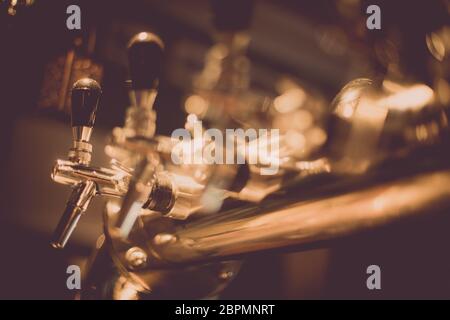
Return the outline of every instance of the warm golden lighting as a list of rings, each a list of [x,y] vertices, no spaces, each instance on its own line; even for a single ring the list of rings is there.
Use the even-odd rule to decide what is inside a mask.
[[[306,140],[304,135],[301,133],[295,130],[289,130],[285,135],[285,141],[288,147],[294,150],[303,150],[306,144]]]
[[[107,212],[110,214],[115,215],[120,211],[120,207],[119,203],[111,201],[110,201],[106,203],[107,208]]]
[[[286,113],[291,112],[298,108],[302,107],[306,99],[306,95],[304,91],[300,88],[296,88],[294,89],[290,89],[281,95],[275,98],[274,103],[274,109],[281,113]]]
[[[432,55],[439,61],[443,61],[446,55],[446,48],[445,43],[443,37],[439,34],[433,32],[433,33],[430,34],[426,36],[426,43],[429,50]]]
[[[306,132],[306,137],[308,142],[313,145],[318,146],[319,146],[325,143],[327,139],[327,133],[321,128],[316,126]]]
[[[187,113],[197,115],[201,115],[205,113],[207,109],[207,103],[204,98],[198,95],[191,95],[186,99],[185,104],[185,109]]]
[[[354,80],[345,86],[338,94],[333,102],[334,112],[340,116],[347,119],[352,118],[354,114],[359,103],[359,99],[363,94],[364,91],[372,86],[372,80],[364,78]]]
[[[416,110],[420,109],[434,101],[434,92],[431,88],[426,85],[422,84],[417,84],[407,87],[403,87],[387,97],[380,100],[378,104],[383,105],[391,109],[404,110]],[[383,85],[387,88],[392,87],[387,80]]]
[[[114,288],[114,295],[115,299],[120,300],[137,300],[138,298],[138,292],[133,284],[130,283],[125,277],[121,276],[118,280]]]
[[[144,41],[148,38],[148,34],[146,32],[142,32],[138,34],[138,39],[142,41]]]

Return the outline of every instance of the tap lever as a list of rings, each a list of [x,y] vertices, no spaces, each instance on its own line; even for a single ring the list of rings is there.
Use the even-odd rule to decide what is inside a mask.
[[[61,218],[53,235],[51,245],[55,248],[64,248],[67,242],[74,230],[81,216],[86,210],[91,200],[96,192],[96,184],[90,180],[81,182],[75,186],[67,203],[66,208]]]
[[[158,79],[161,73],[161,69],[163,60],[163,55],[164,45],[161,39],[155,34],[147,32],[141,32],[134,36],[130,41],[128,47],[128,54],[130,74],[132,82],[132,88],[135,90],[147,90],[156,89],[158,85]]]
[[[101,88],[99,84],[94,80],[89,78],[84,78],[79,80],[73,85],[72,92],[72,104],[71,123],[72,127],[88,127],[92,128],[94,124],[98,105],[100,98],[101,92]],[[84,141],[90,141],[88,139]]]
[[[130,89],[129,93],[131,105],[127,110],[125,124],[126,131],[128,136],[136,136],[150,138],[154,136],[155,130],[156,114],[153,109],[153,107],[156,97],[159,78],[163,61],[163,55],[164,45],[161,39],[155,34],[146,32],[142,32],[135,35],[130,41],[128,47],[129,70],[131,78],[129,82]]]
[[[73,137],[73,145],[69,152],[69,159],[74,162],[88,165],[91,159],[92,147],[89,142],[94,124],[101,93],[101,87],[94,79],[84,78],[79,80],[73,85],[72,92],[72,104],[71,121]]]

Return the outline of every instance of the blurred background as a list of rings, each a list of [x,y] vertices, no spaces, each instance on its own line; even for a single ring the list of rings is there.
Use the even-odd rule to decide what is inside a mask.
[[[97,165],[106,165],[109,160],[103,152],[107,135],[114,126],[122,125],[125,110],[129,103],[124,83],[127,78],[126,46],[131,36],[141,31],[151,31],[160,35],[166,46],[166,59],[156,106],[158,114],[157,133],[170,134],[176,128],[183,127],[185,114],[183,105],[192,88],[193,77],[203,69],[206,52],[214,42],[215,31],[210,3],[206,0],[53,1],[47,0],[0,0],[0,102],[2,115],[0,119],[1,162],[0,257],[0,299],[70,299],[74,294],[66,289],[66,267],[71,264],[84,264],[102,230],[101,213],[103,200],[96,198],[65,251],[56,251],[49,246],[49,238],[65,204],[70,189],[51,182],[50,173],[54,160],[65,155],[71,140],[67,101],[70,86],[78,78],[90,76],[102,83],[103,94],[92,142],[95,151],[93,162]],[[347,82],[358,77],[376,77],[388,73],[386,60],[393,61],[404,76],[429,84],[433,82],[425,39],[426,34],[447,24],[450,6],[448,1],[427,1],[291,0],[263,1],[256,1],[249,29],[251,40],[247,56],[251,62],[250,76],[251,88],[274,96],[284,84],[291,82],[303,83],[320,94],[328,103]],[[411,220],[369,233],[333,243],[329,246],[298,253],[273,253],[249,257],[235,281],[224,291],[223,298],[252,299],[377,298],[450,298],[450,259],[448,253],[450,218],[445,212],[436,216]],[[380,265],[382,272],[382,291],[369,291],[366,287],[366,268],[372,264]],[[369,4],[379,4],[382,14],[382,30],[367,30],[365,10]],[[71,3],[81,6],[82,27],[80,31],[66,29],[66,9]]]

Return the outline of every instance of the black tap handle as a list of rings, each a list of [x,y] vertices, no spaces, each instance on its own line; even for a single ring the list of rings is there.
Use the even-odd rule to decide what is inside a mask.
[[[128,48],[129,70],[130,68],[131,82],[132,88],[136,90],[147,89],[155,89],[158,84],[158,79],[161,73],[163,61],[163,55],[164,45],[161,39],[155,34],[147,32],[141,32],[134,36],[130,41]]]
[[[72,107],[71,118],[71,123],[72,127],[93,127],[95,120],[97,109],[101,94],[101,88],[99,84],[94,80],[89,78],[84,78],[79,80],[73,85],[72,92],[72,98],[71,102]]]

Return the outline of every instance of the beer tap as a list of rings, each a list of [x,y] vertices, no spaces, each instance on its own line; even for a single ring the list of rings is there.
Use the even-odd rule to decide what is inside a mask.
[[[92,150],[92,146],[89,142],[91,136],[101,92],[99,84],[94,80],[85,78],[78,81],[74,84],[72,91],[72,108],[71,121],[73,137],[73,145],[68,154],[69,161],[85,166],[90,165]],[[56,248],[63,248],[74,230],[81,216],[86,210],[91,200],[96,192],[96,183],[90,180],[78,182],[74,187],[63,214],[54,233],[51,245]]]
[[[129,83],[131,88],[130,93],[131,106],[128,108],[124,128],[116,128],[113,134],[112,142],[107,150],[111,157],[119,156],[126,166],[132,167],[134,172],[116,220],[116,225],[122,236],[126,237],[139,214],[146,199],[152,188],[155,168],[158,162],[156,152],[152,148],[152,143],[155,131],[156,112],[152,109],[156,97],[163,56],[164,45],[160,38],[154,34],[146,32],[141,32],[132,38],[128,47],[129,66],[131,79]],[[134,148],[140,145],[144,148],[138,151]]]
[[[128,48],[129,67],[131,80],[127,82],[129,89],[129,95],[131,106],[127,109],[125,123],[123,127],[116,127],[113,131],[110,141],[106,149],[106,153],[113,158],[118,159],[126,166],[131,168],[137,166],[137,158],[155,150],[155,145],[156,141],[154,136],[155,130],[156,114],[153,109],[153,105],[156,97],[163,56],[164,45],[161,39],[154,34],[146,32],[141,32],[134,36],[130,41]]]
[[[57,160],[52,172],[51,177],[55,182],[72,186],[73,188],[64,212],[53,235],[51,243],[54,248],[63,248],[66,244],[81,217],[85,212],[90,202],[95,195],[103,195],[119,197],[126,193],[129,173],[116,167],[108,168],[94,167],[90,166],[92,154],[92,145],[89,143],[101,94],[101,86],[94,80],[85,77],[74,84],[72,90],[72,106],[71,119],[73,142],[68,154],[68,160]]]

